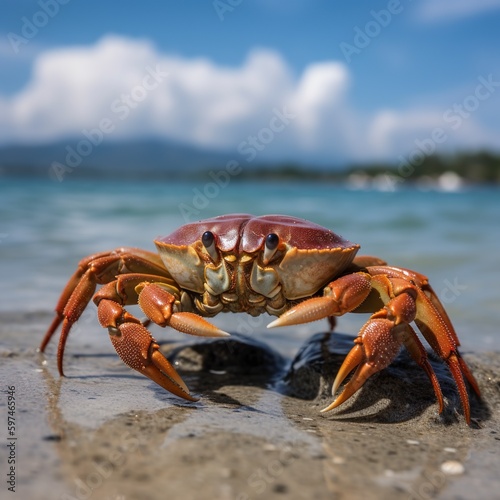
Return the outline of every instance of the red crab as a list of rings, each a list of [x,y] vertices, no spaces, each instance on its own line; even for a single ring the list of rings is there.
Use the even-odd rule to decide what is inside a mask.
[[[426,350],[410,323],[415,323],[431,347],[446,363],[458,387],[466,421],[470,424],[470,404],[464,377],[478,396],[480,392],[477,383],[458,351],[459,341],[448,316],[424,275],[407,269],[390,266],[376,257],[356,256],[359,246],[312,222],[284,215],[255,216],[235,213],[184,225],[168,236],[155,240],[158,254],[135,248],[121,248],[88,256],[82,260],[63,291],[56,308],[56,315],[41,344],[42,352],[62,321],[58,352],[58,366],[61,376],[65,343],[71,328],[92,299],[98,307],[98,320],[108,330],[112,344],[123,361],[167,390],[187,400],[196,400],[174,368],[160,352],[158,344],[141,321],[126,311],[125,306],[138,303],[149,320],[163,327],[167,325],[179,331],[194,335],[215,336],[228,335],[204,319],[222,312],[245,312],[255,316],[266,312],[279,317],[267,327],[291,325],[342,315],[349,312],[373,312],[361,330],[335,379],[332,390],[333,395],[350,372],[356,370],[339,396],[323,412],[337,407],[353,395],[370,376],[388,366],[403,345],[429,376],[442,412],[444,405],[439,382],[428,360]],[[103,286],[95,293],[98,284]]]

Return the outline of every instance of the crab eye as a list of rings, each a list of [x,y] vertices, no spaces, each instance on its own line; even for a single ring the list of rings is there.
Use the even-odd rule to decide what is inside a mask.
[[[202,242],[206,249],[207,248],[208,249],[214,242],[214,238],[215,240],[213,233],[210,231],[206,231],[202,236]]]
[[[278,235],[274,233],[271,233],[266,236],[265,240],[265,244],[263,260],[266,265],[269,262],[275,254],[279,244],[279,239]]]
[[[279,239],[278,235],[274,233],[271,233],[267,235],[265,244],[267,249],[272,251],[276,249],[279,243]]]
[[[216,248],[215,243],[215,238],[214,234],[210,231],[206,231],[202,236],[201,240],[207,252],[211,258],[213,262],[217,263],[219,260],[219,255]]]

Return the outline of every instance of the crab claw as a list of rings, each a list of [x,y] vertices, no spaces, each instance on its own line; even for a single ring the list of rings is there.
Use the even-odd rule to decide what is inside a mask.
[[[196,336],[217,337],[226,337],[231,335],[220,329],[203,318],[196,314],[188,312],[173,312],[173,305],[175,301],[175,297],[169,292],[157,284],[146,284],[140,293],[138,301],[141,308],[148,318],[157,324],[163,327],[167,325],[181,332]]]
[[[332,392],[335,392],[346,377],[353,369],[358,367],[341,394],[327,407],[320,412],[327,412],[337,407],[350,398],[365,382],[372,375],[387,367],[397,355],[401,346],[400,336],[394,334],[398,327],[394,327],[394,323],[387,319],[371,319],[362,329],[359,336],[355,339],[356,344],[344,361],[335,379]]]
[[[197,336],[218,337],[228,337],[230,334],[220,329],[195,313],[185,312],[172,313],[168,324],[170,326],[178,331],[188,334]]]
[[[159,352],[159,346],[149,332],[142,324],[127,322],[114,327],[109,327],[110,339],[116,351],[125,364],[149,378],[168,391],[180,397],[190,401],[197,401],[198,399],[190,395],[188,388],[178,373],[163,355]]]
[[[310,322],[335,316],[339,316],[353,310],[362,304],[369,294],[371,289],[370,278],[364,273],[358,273],[344,276],[343,276],[328,284],[324,290],[324,296],[311,298],[295,305],[267,326],[268,328],[272,328],[280,326],[286,326]]]
[[[296,305],[284,313],[279,317],[267,325],[267,328],[272,328],[276,327],[293,325],[303,323],[311,322],[331,316],[336,312],[337,308],[335,302],[329,297],[318,297],[307,300]]]

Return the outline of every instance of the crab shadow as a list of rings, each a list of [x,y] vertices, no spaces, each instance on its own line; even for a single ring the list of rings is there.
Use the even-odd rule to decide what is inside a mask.
[[[327,332],[314,335],[305,342],[293,360],[289,361],[264,343],[242,335],[234,334],[228,339],[217,339],[172,346],[168,344],[162,344],[162,351],[179,371],[192,390],[215,403],[247,406],[220,390],[229,385],[236,386],[257,387],[278,392],[289,397],[326,406],[332,401],[331,388],[335,376],[353,344],[353,337],[345,334]],[[435,420],[447,426],[462,418],[460,401],[455,383],[442,360],[430,352],[429,359],[441,385],[446,405],[442,414],[438,416],[436,398],[427,375],[403,349],[390,366],[371,377],[353,397],[339,408],[327,414],[327,418],[342,421],[380,423],[395,423],[417,418],[433,405],[436,409]],[[471,394],[471,415],[473,420],[484,421],[491,418],[491,412],[486,403]]]

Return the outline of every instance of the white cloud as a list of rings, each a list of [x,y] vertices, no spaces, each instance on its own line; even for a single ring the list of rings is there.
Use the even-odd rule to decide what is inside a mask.
[[[420,19],[427,22],[444,21],[457,19],[482,14],[492,10],[498,10],[500,7],[500,0],[438,0],[422,0],[417,8],[417,12]]]
[[[269,125],[276,110],[288,110],[296,116],[283,132],[277,133],[274,141],[266,146],[261,157],[270,156],[301,160],[308,159],[325,161],[391,159],[413,147],[415,138],[427,136],[434,127],[443,126],[443,110],[429,109],[379,110],[370,115],[363,115],[349,101],[350,74],[345,64],[332,61],[310,64],[299,77],[294,77],[289,67],[278,53],[267,50],[254,50],[239,67],[232,68],[220,66],[207,59],[188,59],[159,53],[150,42],[109,35],[94,45],[45,51],[36,58],[30,83],[23,89],[10,97],[0,98],[0,133],[3,143],[18,141],[50,141],[68,137],[82,137],[82,131],[97,128],[103,119],[109,119],[113,125],[112,139],[152,135],[204,147],[229,149],[236,152],[239,144]],[[449,148],[483,140],[494,142],[493,135],[479,126],[473,116],[449,137],[446,144]],[[160,71],[156,88],[144,90],[146,75]],[[137,97],[126,105],[122,101],[127,94]],[[148,86],[155,81],[148,77]]]
[[[291,100],[293,104],[293,108],[299,118],[296,124],[299,134],[298,140],[305,148],[313,150],[319,147],[324,139],[325,126],[329,121],[332,126],[339,121],[335,116],[335,111],[341,108],[347,90],[348,76],[346,67],[342,63],[327,62],[310,65],[305,71],[297,85]]]
[[[370,124],[367,136],[368,142],[371,146],[375,154],[380,157],[386,157],[395,152],[400,153],[404,151],[410,150],[415,147],[414,143],[415,139],[421,139],[429,135],[434,128],[439,127],[443,127],[443,116],[438,112],[430,110],[416,110],[412,109],[401,112],[390,110],[383,110],[375,114]]]

